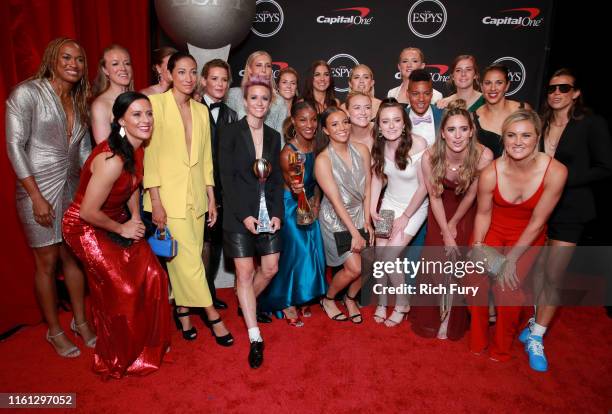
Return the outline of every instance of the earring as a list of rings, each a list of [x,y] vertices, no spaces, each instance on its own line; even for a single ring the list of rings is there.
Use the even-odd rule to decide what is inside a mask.
[[[123,138],[124,138],[126,134],[125,130],[123,126],[121,126],[119,130],[119,135]]]
[[[383,139],[383,135],[381,131],[378,132],[378,137],[379,139]]]
[[[297,132],[294,125],[292,125],[289,130],[288,138],[293,139],[296,137],[297,133]]]

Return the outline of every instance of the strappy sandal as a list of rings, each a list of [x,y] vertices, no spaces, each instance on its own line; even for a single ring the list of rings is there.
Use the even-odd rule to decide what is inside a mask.
[[[360,324],[364,321],[363,320],[361,313],[358,313],[354,314],[349,314],[349,319],[355,324]],[[350,300],[355,303],[355,304],[358,308],[358,303],[356,299],[356,294],[353,298],[347,293],[345,294],[344,303],[345,307],[347,307],[347,311],[348,311],[348,307],[346,305],[346,299]]]
[[[86,341],[82,334],[80,333],[80,329],[85,326],[89,323],[86,321],[82,323],[77,325],[75,319],[73,318],[70,325],[70,328],[72,331],[76,336],[80,336],[83,340],[86,346],[90,348],[95,348],[96,343],[97,339],[97,336],[95,336]]]
[[[390,327],[395,327],[399,325],[402,321],[406,319],[410,310],[410,308],[409,307],[407,311],[400,311],[396,309],[398,308],[394,308],[394,309],[390,316],[385,321],[385,326]],[[393,314],[398,314],[402,316],[399,320],[393,319]]]
[[[64,331],[60,331],[60,332],[54,335],[50,335],[49,329],[46,334],[46,339],[60,356],[66,358],[75,358],[80,356],[80,351],[78,347],[74,344],[70,347],[62,351],[58,347],[55,342],[55,338],[57,338],[62,335],[65,335]]]
[[[382,305],[377,305],[375,312],[373,316],[375,322],[379,324],[383,323],[386,319],[386,307]],[[382,309],[381,313],[378,311]]]
[[[322,297],[319,303],[321,307],[327,316],[332,320],[340,322],[345,322],[349,320],[345,315],[341,312],[333,316],[330,316],[325,307],[323,303],[326,299],[330,301],[335,301],[335,299],[331,298],[326,295],[324,295],[323,299]]]

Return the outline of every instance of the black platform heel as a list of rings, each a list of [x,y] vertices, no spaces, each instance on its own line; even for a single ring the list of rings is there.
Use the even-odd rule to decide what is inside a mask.
[[[191,314],[190,311],[183,312],[179,312],[178,307],[174,307],[174,319],[177,329],[181,332],[184,339],[190,341],[197,339],[197,329],[193,325],[191,329],[185,331],[179,318],[188,316]]]
[[[231,333],[229,333],[223,336],[217,336],[212,326],[219,323],[223,320],[220,318],[217,319],[213,321],[206,320],[206,324],[210,330],[212,335],[215,339],[217,344],[226,347],[232,346],[234,342],[234,339]]]

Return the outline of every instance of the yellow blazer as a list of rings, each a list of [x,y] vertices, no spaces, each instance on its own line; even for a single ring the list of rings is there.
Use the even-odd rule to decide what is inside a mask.
[[[198,217],[205,214],[208,209],[206,186],[214,186],[209,114],[206,106],[190,99],[192,122],[191,158],[187,154],[183,122],[171,89],[164,93],[149,96],[153,109],[154,128],[152,137],[145,149],[143,185],[145,189],[158,186],[162,204],[169,218],[186,218],[186,210],[188,185],[191,180],[193,206]],[[144,210],[152,211],[150,196],[147,190],[144,196]]]

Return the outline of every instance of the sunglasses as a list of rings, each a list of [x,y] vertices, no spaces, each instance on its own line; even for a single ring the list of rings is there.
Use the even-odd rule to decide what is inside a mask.
[[[567,93],[572,90],[575,86],[568,84],[553,84],[547,86],[547,90],[548,94],[550,94],[554,93],[557,89],[562,93]]]

